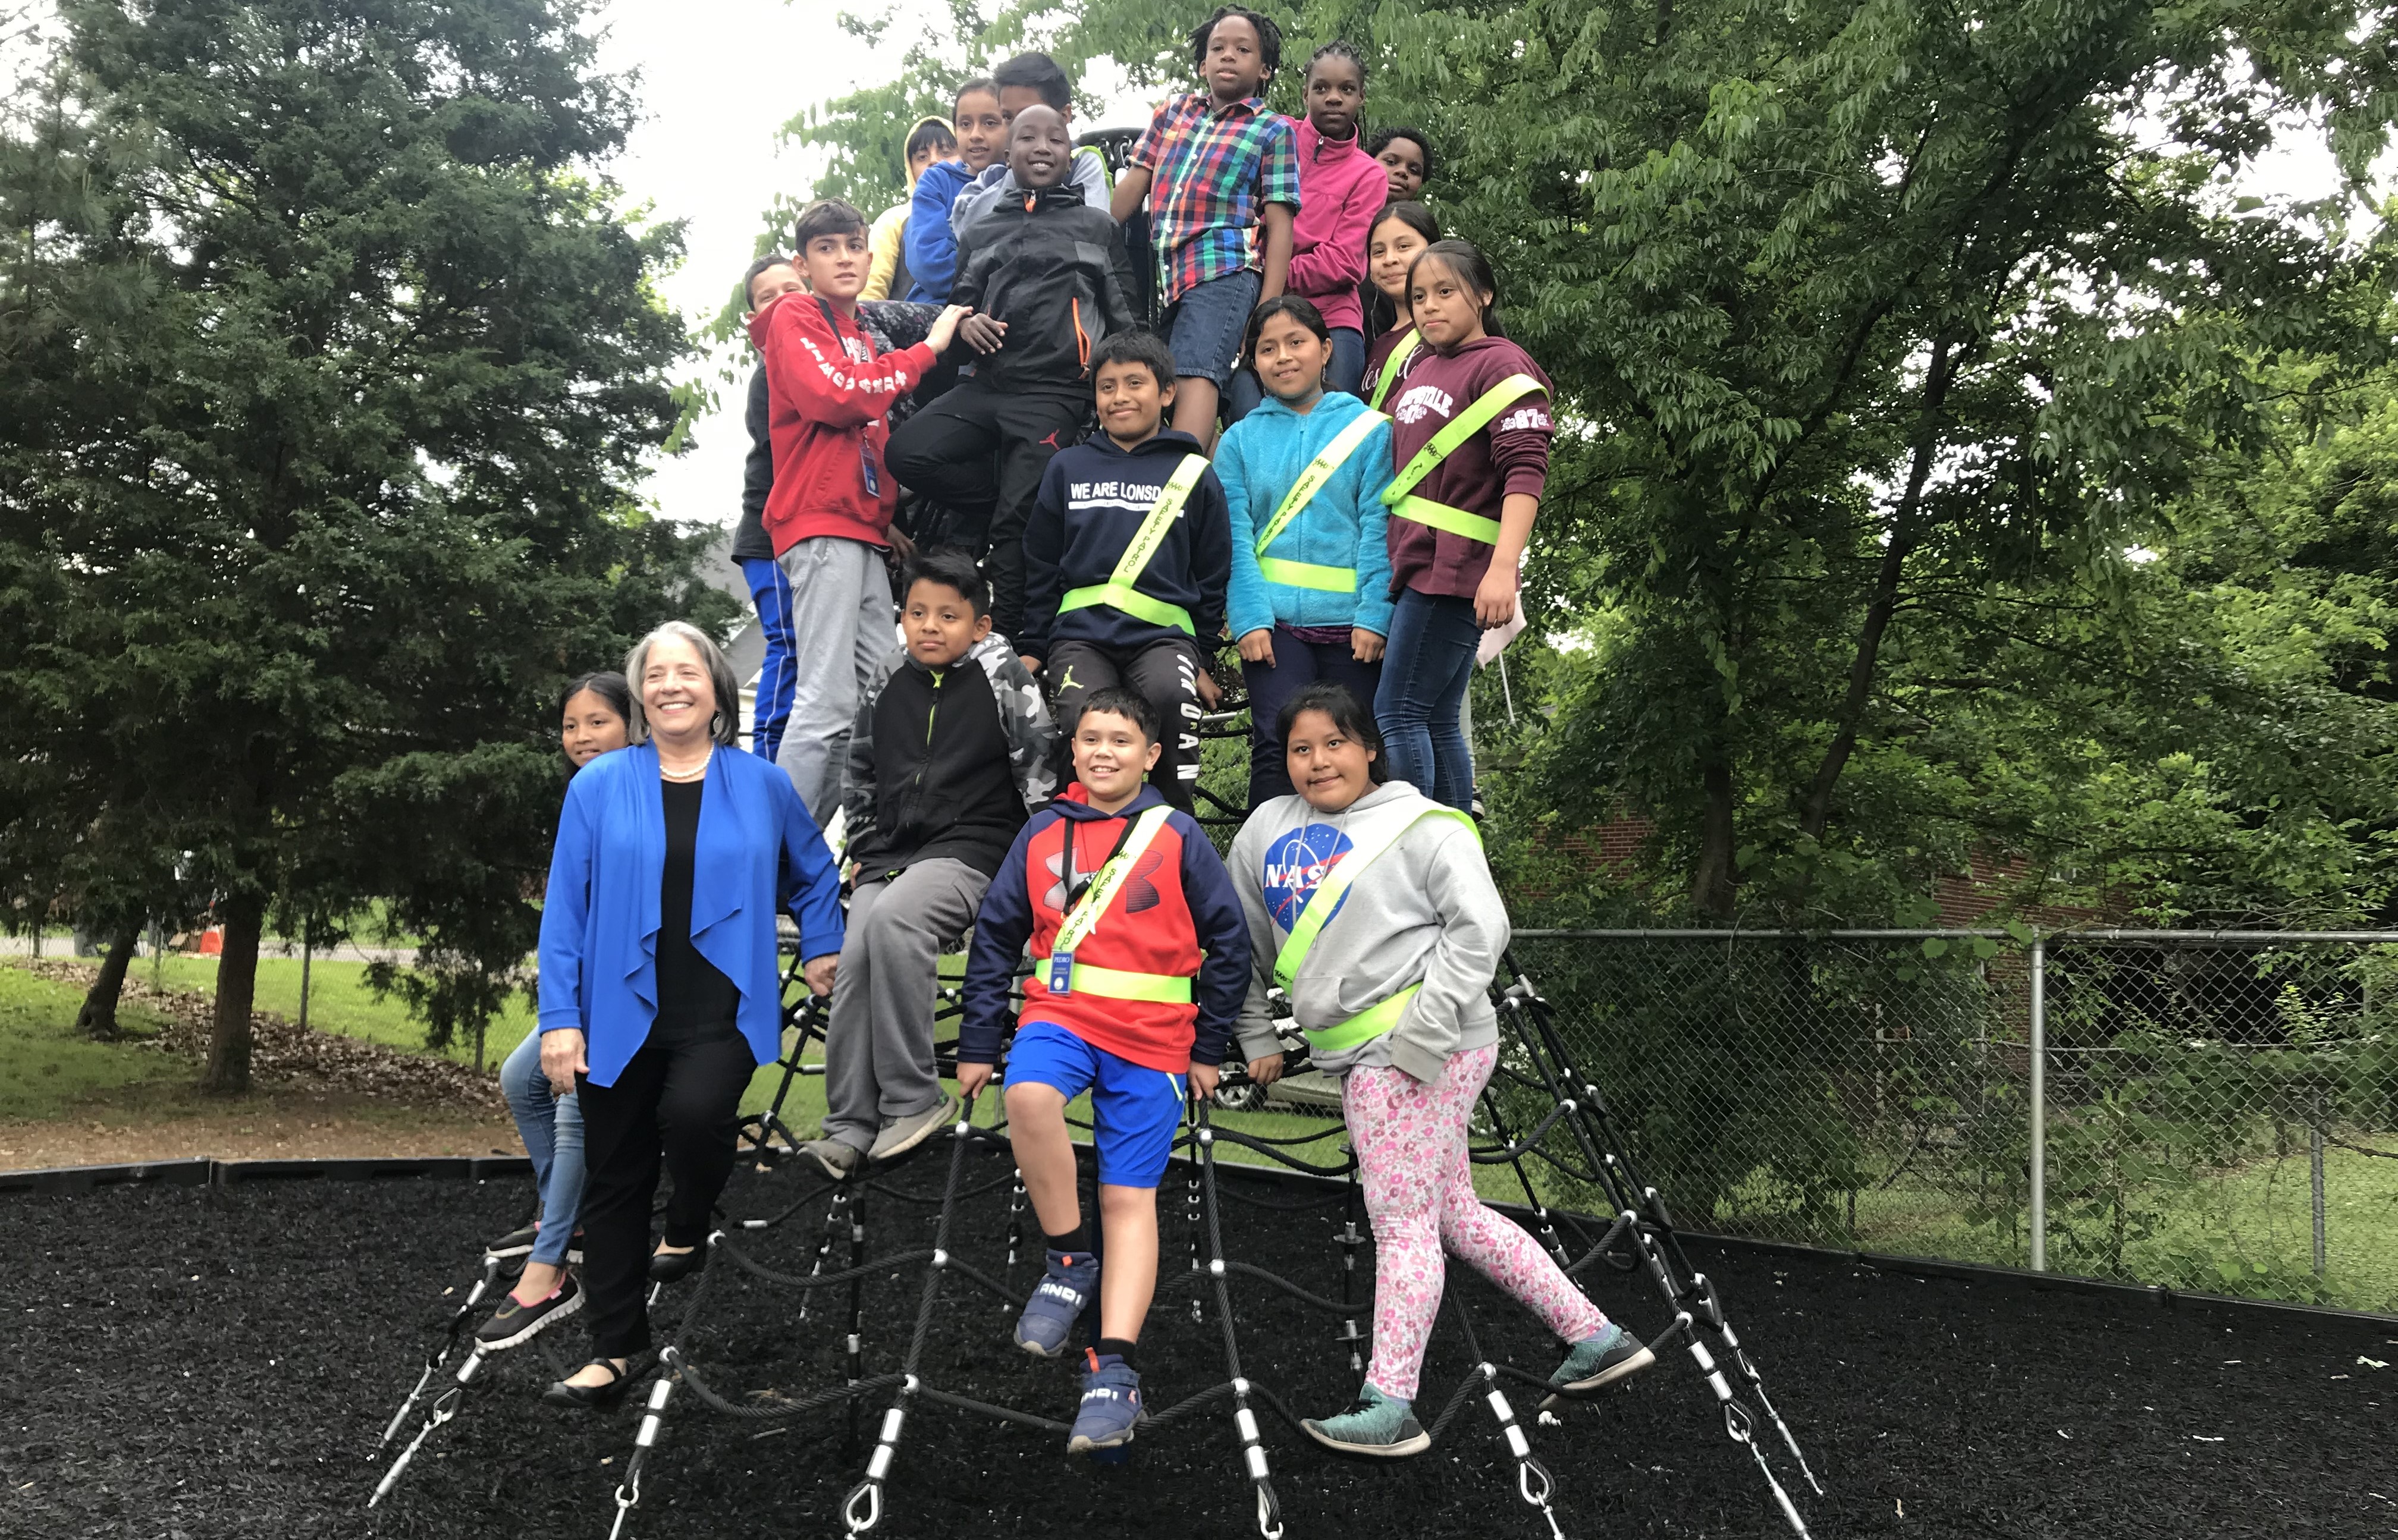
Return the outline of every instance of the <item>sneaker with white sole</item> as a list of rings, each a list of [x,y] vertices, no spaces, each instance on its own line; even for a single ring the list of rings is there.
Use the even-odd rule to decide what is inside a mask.
[[[573,1274],[563,1275],[557,1290],[545,1299],[527,1306],[512,1296],[505,1297],[497,1312],[477,1331],[476,1339],[478,1351],[494,1352],[519,1346],[552,1324],[577,1312],[583,1306],[583,1293]]]
[[[1350,1410],[1327,1419],[1302,1419],[1301,1429],[1326,1448],[1340,1454],[1376,1458],[1402,1458],[1421,1453],[1431,1446],[1431,1438],[1412,1413],[1411,1402],[1390,1397],[1369,1383],[1364,1385]]]
[[[1087,1367],[1082,1377],[1083,1390],[1079,1409],[1069,1438],[1068,1453],[1080,1454],[1118,1448],[1132,1440],[1142,1408],[1139,1375],[1116,1355],[1100,1355],[1094,1349],[1085,1349]]]
[[[1027,1301],[1013,1332],[1016,1345],[1035,1357],[1053,1358],[1061,1356],[1077,1319],[1098,1295],[1099,1269],[1096,1254],[1089,1252],[1068,1252],[1047,1250],[1044,1276]]]
[[[913,1150],[936,1132],[952,1124],[957,1118],[961,1104],[955,1097],[945,1096],[936,1105],[919,1114],[896,1120],[879,1132],[868,1153],[868,1159],[874,1161],[888,1160]]]
[[[850,1145],[835,1139],[821,1138],[806,1142],[798,1146],[798,1155],[815,1163],[827,1175],[838,1180],[844,1180],[855,1174],[864,1161],[864,1153]]]
[[[1550,1409],[1562,1399],[1584,1398],[1654,1364],[1654,1352],[1620,1325],[1611,1322],[1591,1337],[1573,1345],[1550,1379],[1552,1390],[1542,1405]]]

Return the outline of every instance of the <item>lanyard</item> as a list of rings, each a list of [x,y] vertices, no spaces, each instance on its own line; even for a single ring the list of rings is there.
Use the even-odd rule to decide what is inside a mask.
[[[1139,858],[1171,814],[1171,808],[1158,805],[1146,810],[1129,824],[1117,847],[1077,903],[1070,894],[1071,906],[1052,945],[1052,963],[1062,958],[1067,969],[1071,970],[1072,951],[1090,935]]]

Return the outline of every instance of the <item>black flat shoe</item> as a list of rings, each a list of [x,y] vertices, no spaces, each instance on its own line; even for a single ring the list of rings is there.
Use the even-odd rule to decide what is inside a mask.
[[[612,1406],[622,1399],[628,1386],[628,1375],[609,1358],[590,1359],[584,1368],[596,1366],[607,1369],[613,1377],[606,1384],[589,1387],[574,1386],[563,1380],[552,1383],[543,1393],[542,1399],[546,1404],[573,1410],[593,1410]]]
[[[651,1282],[661,1284],[677,1282],[696,1271],[705,1264],[707,1248],[703,1245],[682,1252],[661,1252],[653,1253],[648,1265],[648,1278]]]

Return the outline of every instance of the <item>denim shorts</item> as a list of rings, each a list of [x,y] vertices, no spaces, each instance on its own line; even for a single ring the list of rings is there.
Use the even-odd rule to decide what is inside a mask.
[[[1222,389],[1233,370],[1250,315],[1258,303],[1262,275],[1255,270],[1244,270],[1206,281],[1188,290],[1168,308],[1163,323],[1179,378],[1202,378]]]
[[[1155,1189],[1165,1173],[1184,1111],[1183,1077],[1135,1064],[1086,1041],[1058,1024],[1034,1019],[1020,1025],[1008,1052],[1004,1077],[1009,1084],[1036,1083],[1054,1087],[1070,1101],[1085,1091],[1090,1091],[1098,1182],[1105,1185]]]

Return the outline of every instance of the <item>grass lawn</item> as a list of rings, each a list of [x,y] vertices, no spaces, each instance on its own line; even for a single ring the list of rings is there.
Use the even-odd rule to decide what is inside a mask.
[[[167,1055],[143,1051],[128,1045],[94,1042],[77,1034],[73,1024],[82,999],[80,993],[17,968],[0,967],[0,1121],[43,1121],[69,1117],[96,1099],[115,1097],[134,1087],[164,1079],[188,1078],[187,1069]],[[156,1016],[128,1002],[119,1010],[119,1025],[130,1034],[154,1035],[163,1024]]]
[[[309,970],[309,1024],[314,1029],[362,1038],[409,1051],[426,1051],[424,1025],[410,1016],[405,1002],[397,994],[379,1000],[365,981],[367,962],[317,959]],[[261,957],[257,965],[254,1008],[297,1021],[300,1014],[302,962],[299,958]],[[172,956],[160,959],[141,959],[133,965],[134,976],[145,981],[161,980],[165,988],[215,994],[218,961],[216,957]],[[519,993],[488,1026],[485,1040],[485,1067],[493,1069],[533,1024],[534,1013]],[[444,1055],[466,1065],[475,1063],[474,1043],[469,1039],[451,1044]]]

